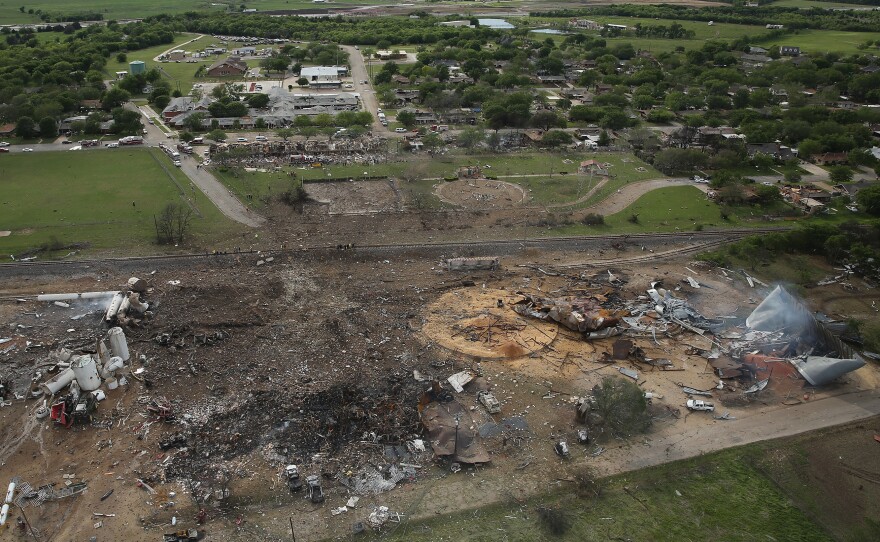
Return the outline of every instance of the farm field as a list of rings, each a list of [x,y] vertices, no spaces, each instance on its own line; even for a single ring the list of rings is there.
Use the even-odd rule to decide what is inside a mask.
[[[168,203],[191,204],[198,212],[193,215],[190,249],[217,236],[231,234],[237,227],[222,215],[200,191],[191,189],[185,175],[172,165],[167,156],[155,149],[121,149],[43,153],[31,155],[4,155],[0,161],[0,205],[1,211],[0,230],[12,231],[11,235],[0,238],[0,250],[7,254],[20,254],[44,245],[58,247],[76,244],[86,244],[92,249],[125,247],[127,253],[152,252],[155,234],[153,219]],[[186,194],[187,200],[181,199],[179,185]]]
[[[757,41],[756,44],[767,45],[792,45],[800,47],[802,51],[807,53],[834,52],[849,54],[865,52],[858,47],[867,41],[875,41],[880,39],[880,32],[853,32],[830,30],[799,30],[794,34],[781,38],[765,41]]]
[[[241,2],[213,2],[205,0],[157,0],[150,2],[142,2],[135,0],[37,0],[25,4],[25,12],[31,9],[53,14],[101,13],[106,21],[131,18],[142,18],[162,14],[174,14],[192,11],[204,12],[209,11],[226,11],[227,5],[240,6]],[[23,3],[4,0],[0,4],[0,24],[33,23],[41,22],[37,14],[22,13],[19,9]],[[254,0],[247,2],[247,7],[257,9],[261,11],[277,9],[290,10],[308,8],[315,8],[315,4],[309,0]],[[368,0],[335,0],[319,5],[323,9],[332,7],[368,5],[381,3]]]

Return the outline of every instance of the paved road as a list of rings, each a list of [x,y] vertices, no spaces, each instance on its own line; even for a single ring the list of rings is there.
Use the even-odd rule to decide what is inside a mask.
[[[196,166],[199,162],[195,155],[189,155],[181,154],[181,169],[189,178],[224,215],[233,220],[251,227],[260,227],[267,221],[264,217],[252,211],[247,207],[219,181],[209,171]],[[170,138],[158,126],[147,123],[145,141],[148,145],[155,146],[162,142],[173,146],[177,144],[176,133],[172,133]],[[137,109],[147,118],[158,117],[154,110],[147,106],[141,106]]]
[[[390,130],[379,122],[378,115],[378,110],[379,106],[377,96],[371,85],[364,59],[360,50],[356,49],[352,46],[343,46],[341,48],[348,52],[354,89],[360,95],[363,108],[368,111],[373,115],[373,122],[372,129],[375,134],[385,134],[390,133]],[[369,82],[363,85],[363,81]]]
[[[199,34],[199,35],[188,41],[178,44],[174,45],[153,58],[152,60],[159,63],[159,57],[167,54],[176,49],[180,49],[184,48],[184,46],[189,44],[202,38],[205,35]]]

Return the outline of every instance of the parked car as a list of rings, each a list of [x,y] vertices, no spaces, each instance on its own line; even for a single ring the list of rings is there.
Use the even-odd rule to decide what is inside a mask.
[[[259,135],[255,137],[255,141],[259,141],[263,142],[268,141],[268,139],[267,137],[262,135]]]
[[[237,140],[237,142],[247,142],[248,140],[247,138],[243,137],[238,137]]]
[[[407,132],[406,128],[398,127],[399,128],[395,128],[395,132],[398,133],[405,133]]]
[[[22,152],[34,152],[34,149],[32,148],[24,148],[23,147]]]
[[[70,140],[65,140],[61,142],[61,143],[65,145],[71,144],[74,142]]]
[[[8,153],[10,152],[8,148],[2,147],[0,147],[0,153]]]
[[[706,401],[701,400],[689,399],[686,404],[687,408],[694,411],[706,411],[710,412],[714,411],[714,404]]]
[[[6,147],[10,146],[10,143],[6,142],[0,142],[0,147]]]
[[[176,160],[172,163],[177,167],[181,167],[182,165],[180,160]]]
[[[344,88],[347,89],[352,89],[353,87],[353,85],[349,83],[345,83],[347,84],[344,84]]]
[[[110,142],[112,143],[107,143],[106,146],[108,148],[118,148],[119,146],[118,142]]]

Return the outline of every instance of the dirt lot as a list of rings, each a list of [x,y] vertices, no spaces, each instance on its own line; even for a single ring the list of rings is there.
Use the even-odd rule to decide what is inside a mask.
[[[741,280],[686,260],[577,271],[551,271],[600,254],[594,251],[518,249],[502,255],[500,270],[453,273],[442,268],[443,257],[467,256],[454,249],[334,250],[226,257],[221,265],[209,258],[181,263],[95,264],[85,271],[4,278],[0,338],[15,337],[15,348],[0,342],[0,375],[11,379],[15,391],[26,395],[36,370],[45,381],[49,354],[61,346],[87,353],[107,330],[95,306],[64,307],[33,300],[33,294],[120,289],[131,275],[147,279],[153,316],[125,330],[132,356],[126,371],[128,383],[107,393],[91,424],[62,428],[33,415],[42,400],[15,400],[0,410],[0,463],[8,479],[16,475],[33,486],[86,482],[85,493],[24,508],[33,527],[50,540],[155,540],[175,526],[194,527],[199,508],[205,508],[207,540],[288,540],[291,518],[299,541],[347,535],[354,523],[365,521],[376,504],[411,517],[425,517],[544,491],[585,462],[608,474],[631,466],[635,459],[660,463],[674,445],[684,455],[756,437],[767,415],[878,387],[876,368],[869,365],[824,388],[811,389],[791,371],[775,378],[762,393],[749,400],[742,392],[751,382],[726,381],[726,390],[714,390],[719,381],[703,353],[712,346],[709,339],[673,325],[661,334],[641,333],[627,336],[646,358],[670,360],[672,371],[626,358],[604,362],[616,338],[586,341],[576,332],[514,312],[511,306],[523,296],[593,296],[614,311],[646,301],[645,292],[656,280],[707,318],[729,317],[730,327],[740,324],[764,295]],[[406,446],[422,436],[418,399],[434,377],[441,380],[464,368],[483,376],[455,396],[471,419],[463,418],[468,430],[481,433],[492,463],[451,473],[448,463]],[[606,375],[620,375],[620,368],[636,371],[638,385],[654,394],[652,432],[627,442],[609,438],[583,447],[575,443],[574,398],[584,395]],[[288,462],[321,477],[328,500],[319,506],[288,490],[281,475]],[[411,465],[393,491],[362,491],[356,507],[334,516],[330,511],[346,504],[359,480],[388,477],[390,465]],[[738,420],[714,420],[711,413],[686,411],[680,384],[711,392],[719,413],[728,412]],[[827,303],[842,295],[878,296],[857,283],[851,293],[834,284],[813,292]],[[501,414],[491,415],[477,402],[476,387],[490,388],[502,404]],[[150,400],[168,398],[176,419],[165,423],[146,410]],[[619,258],[644,255],[643,240],[612,249]],[[552,449],[559,438],[570,442],[573,459],[562,463]],[[684,431],[701,435],[699,441],[670,444]],[[869,316],[835,305],[838,316]],[[683,281],[685,274],[694,276],[703,286],[696,290]],[[156,493],[137,485],[140,478]]]

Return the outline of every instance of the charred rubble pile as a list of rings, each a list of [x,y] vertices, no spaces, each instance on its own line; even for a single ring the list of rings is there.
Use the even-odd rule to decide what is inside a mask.
[[[225,406],[196,407],[207,415],[185,414],[180,421],[185,427],[177,436],[178,451],[165,469],[164,475],[171,479],[187,479],[198,473],[217,469],[217,465],[226,462],[232,463],[259,451],[270,463],[307,465],[318,464],[324,474],[354,470],[382,455],[383,446],[402,446],[421,431],[416,399],[422,387],[409,379],[393,376],[368,388],[362,383],[335,384],[325,389],[313,391],[283,392],[276,390],[251,392],[246,398]]]

